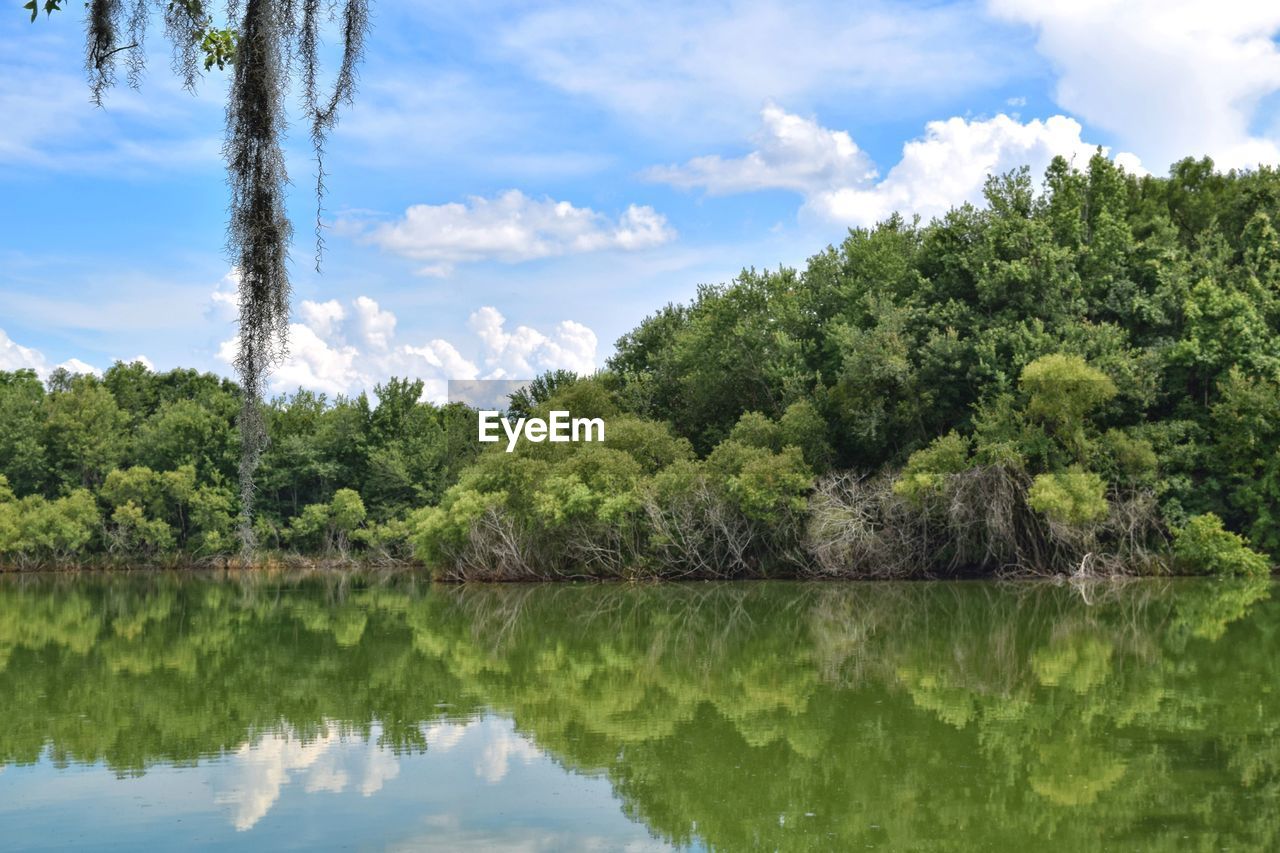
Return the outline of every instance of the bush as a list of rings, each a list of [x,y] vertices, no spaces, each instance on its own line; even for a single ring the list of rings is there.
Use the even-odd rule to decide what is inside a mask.
[[[730,432],[728,440],[750,447],[769,450],[779,450],[779,434],[778,425],[762,413],[751,411],[743,414]]]
[[[793,446],[799,448],[807,465],[817,473],[825,472],[831,465],[833,452],[827,437],[827,426],[814,404],[806,400],[801,400],[789,405],[778,421],[778,438],[781,446]]]
[[[1106,484],[1099,475],[1086,471],[1078,466],[1073,466],[1064,471],[1036,476],[1028,492],[1028,504],[1050,520],[1061,524],[1080,527],[1100,521],[1107,516],[1109,506],[1105,496]]]
[[[1262,576],[1271,570],[1267,558],[1248,547],[1247,541],[1239,535],[1224,529],[1222,519],[1210,512],[1190,518],[1183,527],[1174,532],[1174,556],[1181,571],[1200,574]]]
[[[6,512],[12,522],[16,519],[17,535],[10,539],[8,559],[21,563],[38,563],[64,560],[86,549],[98,536],[101,530],[101,519],[96,502],[88,490],[78,489],[66,496],[51,501],[37,495],[28,496],[16,502],[4,502],[17,508]]]
[[[705,461],[696,461],[689,442],[673,435],[668,425],[622,415],[607,422],[605,444],[520,444],[514,453],[486,452],[445,495],[439,506],[415,513],[410,525],[415,554],[443,576],[454,579],[504,579],[531,577],[735,576],[798,555],[802,516],[813,476],[798,446],[775,451],[768,436],[757,446],[737,440],[722,441]],[[776,433],[777,425],[760,414],[743,417],[742,438],[749,432]],[[574,391],[596,384],[585,379],[570,387]]]
[[[301,513],[293,519],[288,531],[288,540],[296,547],[311,549],[320,547],[327,553],[337,553],[345,558],[352,541],[360,541],[354,535],[362,526],[366,518],[366,509],[358,493],[350,489],[338,489],[328,504],[311,504],[304,507]]]
[[[127,553],[151,555],[171,549],[175,543],[172,528],[161,519],[147,518],[145,511],[130,499],[114,508],[111,516],[110,545],[112,551]]]
[[[927,447],[911,454],[905,467],[893,487],[895,493],[919,505],[930,496],[939,494],[948,476],[963,471],[969,466],[970,440],[954,431],[939,437]]]
[[[1117,390],[1111,379],[1104,373],[1088,365],[1084,359],[1076,355],[1052,354],[1034,360],[1022,370],[1020,385],[1029,395],[1027,411],[1032,416],[1062,427],[1078,422],[1090,411],[1102,403],[1115,397]]]

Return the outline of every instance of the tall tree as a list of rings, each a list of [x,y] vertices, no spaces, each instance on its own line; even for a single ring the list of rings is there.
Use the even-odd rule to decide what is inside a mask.
[[[356,68],[362,57],[369,20],[369,0],[350,0],[322,4],[320,0],[244,0],[227,0],[224,24],[216,22],[203,0],[90,0],[86,4],[86,71],[93,100],[100,105],[122,63],[129,85],[137,87],[145,63],[144,40],[152,16],[159,15],[173,50],[175,70],[189,89],[196,85],[202,69],[233,67],[226,117],[225,157],[231,191],[228,242],[229,257],[239,272],[239,346],[235,363],[244,393],[239,421],[242,442],[240,467],[241,543],[246,558],[253,552],[254,474],[266,442],[262,398],[269,369],[286,354],[290,291],[287,261],[292,229],[285,207],[287,177],[281,144],[287,121],[283,100],[292,79],[299,79],[316,160],[316,262],[318,268],[322,249],[320,206],[324,188],[323,153],[328,132],[336,125],[339,107],[354,97]],[[336,21],[341,33],[342,57],[330,92],[321,93],[318,83],[318,52],[321,26]],[[35,21],[41,7],[48,14],[62,10],[67,0],[32,0],[24,5]]]

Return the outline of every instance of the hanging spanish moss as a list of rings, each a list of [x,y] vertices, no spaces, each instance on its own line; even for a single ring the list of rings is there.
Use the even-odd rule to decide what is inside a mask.
[[[357,66],[363,57],[365,36],[369,22],[368,0],[350,0],[344,5],[342,25],[343,53],[330,96],[322,103],[318,96],[316,74],[318,64],[316,54],[318,43],[317,23],[319,0],[304,0],[303,24],[299,39],[299,54],[303,77],[304,101],[311,118],[311,137],[316,159],[316,175],[315,264],[319,272],[323,251],[322,218],[322,202],[325,191],[323,159],[325,142],[328,134],[336,125],[339,107],[343,104],[352,104],[355,91]]]
[[[224,152],[228,167],[231,196],[228,248],[239,269],[239,346],[235,364],[242,383],[244,401],[240,419],[242,450],[240,477],[242,512],[241,538],[244,551],[252,550],[254,539],[251,525],[254,491],[253,476],[267,439],[261,407],[266,375],[275,360],[286,352],[290,288],[286,258],[292,230],[285,210],[285,195],[288,181],[281,144],[285,123],[283,112],[284,65],[281,60],[282,3],[277,0],[248,0],[245,8],[227,114],[227,137]]]
[[[225,156],[231,193],[227,251],[239,272],[239,344],[235,365],[245,395],[239,421],[242,445],[240,472],[242,550],[247,558],[253,551],[254,474],[267,440],[261,403],[270,371],[287,353],[290,294],[288,262],[292,228],[286,212],[287,175],[282,145],[288,122],[284,101],[293,71],[301,78],[302,101],[316,159],[316,265],[318,270],[323,248],[321,217],[325,186],[323,158],[327,135],[336,125],[339,108],[352,101],[369,21],[369,0],[227,0],[225,27],[217,26],[202,0],[88,0],[86,27],[86,67],[92,99],[100,106],[105,91],[115,84],[117,63],[123,62],[128,84],[138,87],[143,69],[146,26],[153,10],[159,13],[172,49],[172,70],[190,90],[204,69],[233,67],[226,121]],[[321,44],[320,28],[327,23],[338,24],[343,52],[328,97],[320,96],[318,54]],[[45,11],[57,11],[61,3],[45,3]]]

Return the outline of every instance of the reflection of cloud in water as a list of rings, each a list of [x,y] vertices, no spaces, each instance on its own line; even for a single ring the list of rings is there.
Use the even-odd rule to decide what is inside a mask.
[[[279,798],[281,790],[291,774],[313,768],[340,739],[334,731],[306,742],[287,732],[267,734],[256,742],[243,744],[230,759],[231,768],[229,789],[215,794],[215,803],[231,806],[233,824],[240,831],[248,830],[264,817]],[[333,788],[338,774],[330,762],[329,766],[319,765],[314,790],[340,791],[345,785],[345,778]],[[312,790],[313,781],[309,778],[307,789]]]
[[[368,738],[343,738],[338,722],[330,722],[320,736],[305,739],[288,729],[266,734],[251,743],[246,743],[225,759],[225,768],[214,781],[215,803],[229,808],[231,820],[238,831],[249,830],[262,820],[279,800],[286,784],[299,783],[307,794],[340,793],[353,788],[366,797],[373,796],[401,773],[400,757],[378,745],[382,727],[374,724]],[[489,719],[461,723],[441,722],[424,725],[421,730],[429,752],[447,753],[476,731],[484,744],[474,766],[476,777],[489,784],[497,784],[506,777],[514,760],[528,765],[543,754],[529,739],[516,733],[509,720]],[[527,849],[554,849],[536,845]]]
[[[424,726],[424,736],[429,749],[441,752],[447,752],[461,741],[469,729],[476,725],[477,720],[464,724],[451,723],[445,722]]]
[[[215,783],[215,803],[230,807],[232,822],[239,831],[249,830],[266,816],[279,799],[285,784],[300,781],[306,793],[343,793],[355,779],[359,779],[358,789],[365,798],[374,794],[400,773],[399,759],[394,753],[377,745],[382,730],[375,724],[368,739],[355,743],[340,736],[338,723],[329,723],[325,734],[306,740],[289,730],[270,733],[251,743],[246,743],[226,759],[227,769]],[[432,726],[424,726],[424,734],[431,745],[434,738],[441,741],[445,750],[459,741],[465,733],[466,726]],[[432,734],[440,728],[448,728],[443,734]]]
[[[542,853],[546,851],[578,850],[583,851],[620,851],[624,853],[640,853],[644,851],[664,851],[672,849],[655,838],[622,839],[599,836],[585,836],[570,832],[551,829],[535,829],[525,825],[517,825],[506,828],[465,828],[457,815],[432,815],[424,820],[430,831],[387,847],[388,851],[500,851],[504,853]]]
[[[511,759],[521,759],[526,766],[543,754],[529,740],[509,730],[493,732],[487,739],[486,745],[476,768],[477,777],[493,785],[499,782],[508,774]]]
[[[510,720],[489,719],[472,721],[464,724],[442,722],[424,727],[424,734],[429,749],[438,752],[447,752],[456,746],[472,731],[477,731],[484,742],[484,747],[475,767],[476,776],[489,784],[500,783],[509,772],[512,759],[519,760],[526,765],[543,756],[543,752],[534,745],[531,740],[515,732]]]
[[[305,789],[307,793],[324,792],[340,793],[346,788],[349,778],[345,769],[337,766],[337,756],[329,752],[312,767],[307,775]]]
[[[379,747],[372,739],[366,745],[366,753],[364,777],[360,787],[361,794],[365,797],[369,797],[381,790],[385,783],[397,777],[400,772],[400,763],[398,757],[390,751]]]

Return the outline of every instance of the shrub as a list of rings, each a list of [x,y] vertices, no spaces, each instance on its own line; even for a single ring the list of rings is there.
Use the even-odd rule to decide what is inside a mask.
[[[787,517],[804,509],[807,495],[813,485],[813,476],[797,447],[787,447],[780,453],[755,456],[746,460],[737,473],[729,479],[726,490],[740,511],[750,519],[767,524],[783,523]]]
[[[794,446],[800,449],[807,465],[817,473],[825,472],[832,464],[833,452],[827,437],[827,426],[814,404],[806,400],[800,400],[788,406],[778,422],[778,439],[781,446]]]
[[[1022,370],[1020,380],[1021,388],[1029,394],[1027,410],[1030,415],[1060,426],[1076,423],[1097,406],[1115,397],[1117,390],[1111,379],[1104,373],[1088,365],[1084,359],[1077,355],[1051,354],[1034,360]]]
[[[101,530],[101,519],[96,502],[89,490],[77,489],[66,496],[51,501],[39,496],[28,496],[17,502],[18,535],[12,547],[12,555],[22,561],[63,560],[84,549],[92,542]]]
[[[778,425],[765,415],[759,412],[749,411],[742,415],[731,431],[728,440],[750,447],[771,450],[779,449],[779,434]]]
[[[954,430],[946,435],[938,437],[927,447],[911,454],[903,471],[893,487],[895,493],[918,505],[924,502],[928,496],[939,494],[948,476],[965,470],[969,465],[970,440]]]
[[[0,473],[0,558],[4,558],[15,550],[19,540],[19,508],[5,476]]]
[[[144,510],[130,499],[114,508],[111,517],[110,541],[112,550],[128,553],[136,553],[149,555],[171,549],[174,543],[173,529],[162,519],[148,518]]]
[[[1106,484],[1100,476],[1075,465],[1064,471],[1039,475],[1034,479],[1028,492],[1028,504],[1051,521],[1070,526],[1083,526],[1100,521],[1107,516],[1109,506],[1105,496]]]
[[[1259,576],[1270,572],[1270,566],[1267,558],[1248,547],[1248,543],[1243,537],[1224,529],[1222,519],[1211,512],[1190,518],[1184,526],[1175,531],[1174,554],[1180,569],[1189,572],[1214,575],[1236,575]]]
[[[289,541],[296,546],[314,548],[319,543],[327,553],[336,552],[345,557],[354,534],[360,529],[366,518],[366,509],[358,493],[353,490],[344,488],[336,491],[332,499],[326,504],[311,504],[304,507],[301,513],[292,520],[288,533]]]

